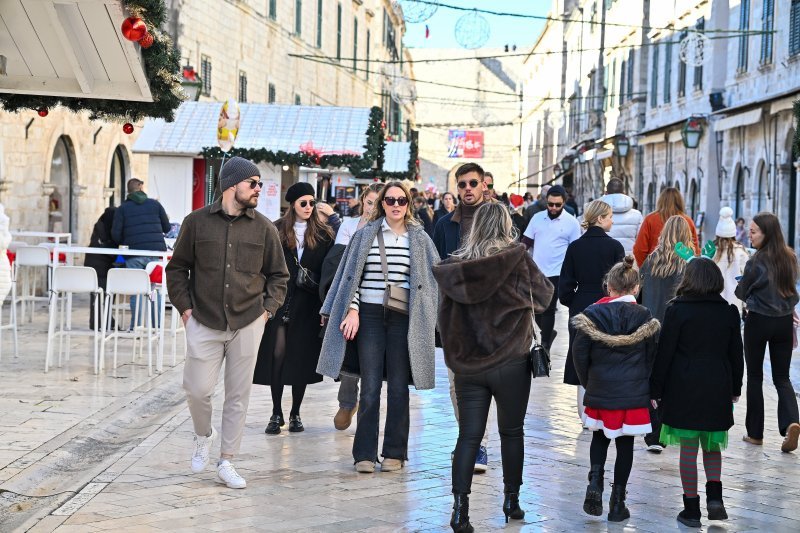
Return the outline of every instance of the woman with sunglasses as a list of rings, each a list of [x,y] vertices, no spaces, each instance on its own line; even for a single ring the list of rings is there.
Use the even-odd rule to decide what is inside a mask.
[[[410,208],[411,194],[401,182],[388,182],[381,191],[370,222],[355,234],[348,245],[320,313],[331,324],[327,328],[317,371],[332,378],[339,376],[348,342],[356,342],[361,386],[357,428],[352,450],[356,472],[373,473],[378,456],[378,442],[382,380],[386,377],[388,393],[381,468],[384,472],[400,470],[408,458],[409,416],[409,379],[417,390],[434,389],[434,331],[438,301],[438,292],[431,268],[439,259],[432,242],[423,229],[413,218]],[[407,291],[407,312],[384,306],[384,297],[390,284]]]
[[[285,385],[292,385],[292,404],[290,412],[288,431],[301,433],[304,429],[300,416],[300,409],[307,385],[322,381],[322,377],[315,371],[321,348],[319,312],[321,304],[318,285],[323,262],[334,241],[334,231],[328,226],[321,222],[317,212],[314,189],[310,184],[301,182],[293,185],[286,192],[285,199],[290,205],[286,212],[276,223],[290,277],[283,306],[276,313],[276,320],[268,321],[259,350],[258,359],[254,374],[254,384],[270,385],[273,404],[272,415],[265,430],[266,434],[278,434],[285,423],[281,402]]]

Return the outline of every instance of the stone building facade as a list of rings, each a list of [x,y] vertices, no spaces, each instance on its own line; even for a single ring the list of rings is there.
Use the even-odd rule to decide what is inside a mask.
[[[395,61],[404,77],[413,78],[409,53],[401,48],[404,29],[401,11],[388,0],[165,0],[171,16],[167,28],[179,50],[183,64],[191,64],[205,80],[201,99],[221,100],[232,97],[243,101],[309,105],[382,106],[386,115],[388,133],[399,140],[405,139],[414,120],[413,105],[403,107],[391,100],[388,90],[392,63],[372,63],[376,60]],[[73,241],[87,245],[94,223],[107,205],[118,205],[124,197],[124,184],[133,176],[147,181],[148,156],[132,154],[132,147],[142,124],[136,124],[133,135],[124,134],[121,123],[88,120],[87,114],[77,114],[61,109],[51,109],[45,118],[30,110],[16,114],[0,111],[0,200],[11,220],[11,228],[38,231],[59,230],[73,233]],[[160,194],[145,184],[146,191],[155,198]],[[288,54],[317,57],[303,59]]]

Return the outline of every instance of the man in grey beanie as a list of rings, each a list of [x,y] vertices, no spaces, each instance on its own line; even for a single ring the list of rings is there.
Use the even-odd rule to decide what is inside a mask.
[[[239,451],[259,345],[267,322],[284,302],[289,277],[277,229],[265,216],[255,210],[262,185],[258,168],[250,161],[234,156],[223,165],[220,175],[222,197],[210,205],[192,212],[184,219],[172,257],[166,269],[169,296],[174,306],[180,313],[186,329],[187,349],[183,381],[195,433],[191,464],[193,473],[201,473],[209,463],[211,448],[218,435],[211,423],[212,411],[211,401],[223,360],[225,364],[225,397],[222,416],[220,460],[217,464],[218,479],[230,488],[246,488],[246,482],[237,472],[231,461]]]

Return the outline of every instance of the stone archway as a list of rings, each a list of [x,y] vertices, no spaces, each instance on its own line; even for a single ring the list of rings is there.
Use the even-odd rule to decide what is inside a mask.
[[[120,143],[115,149],[112,155],[107,184],[104,192],[107,196],[107,207],[118,207],[124,201],[126,192],[125,186],[130,176],[130,157],[125,146]]]
[[[55,141],[50,162],[48,211],[48,231],[55,232],[72,233],[74,237],[77,228],[78,211],[74,192],[77,181],[76,162],[74,146],[69,136],[63,134]]]

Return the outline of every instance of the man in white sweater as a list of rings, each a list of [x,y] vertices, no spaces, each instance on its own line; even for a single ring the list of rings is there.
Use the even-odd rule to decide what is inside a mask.
[[[618,178],[612,178],[608,183],[606,187],[606,194],[599,199],[610,205],[613,211],[613,225],[608,235],[617,240],[623,245],[626,255],[632,253],[634,243],[643,219],[642,213],[638,210],[633,208],[634,203],[632,198],[624,194],[624,183]]]

